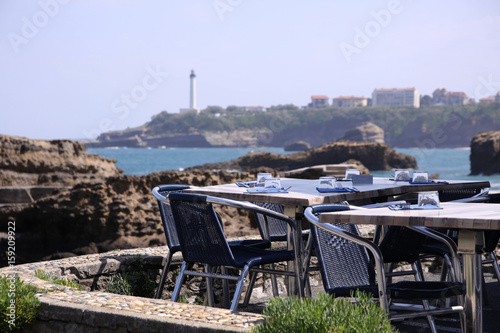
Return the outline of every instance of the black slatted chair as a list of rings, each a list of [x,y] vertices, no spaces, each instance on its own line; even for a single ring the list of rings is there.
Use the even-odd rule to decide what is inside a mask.
[[[159,285],[155,295],[157,299],[161,298],[162,293],[172,259],[173,255],[181,250],[171,211],[169,206],[161,201],[157,200],[167,244],[169,250],[164,262]],[[165,185],[160,185],[155,188],[159,194],[166,197],[170,193],[174,191],[181,191],[190,187],[189,185],[177,184],[163,184]]]
[[[463,284],[458,282],[424,281],[401,281],[393,283],[386,283],[383,254],[375,243],[360,236],[357,226],[352,224],[323,224],[318,222],[318,217],[320,213],[339,210],[336,204],[324,204],[307,207],[304,214],[311,226],[311,233],[315,246],[325,291],[337,297],[349,297],[354,292],[359,290],[370,294],[379,300],[381,306],[392,320],[410,318],[423,316],[428,317],[431,330],[436,331],[431,316],[460,312],[463,320],[463,307],[459,306],[444,308],[431,308],[426,301],[438,299],[457,297],[461,305],[464,289]],[[412,312],[391,313],[396,307],[395,299],[406,303],[418,300],[423,300],[423,307]],[[412,308],[417,308],[417,304]]]
[[[163,265],[161,278],[155,296],[157,299],[161,298],[164,286],[169,270],[173,255],[181,250],[178,237],[171,210],[169,205],[159,199],[157,200],[167,244],[169,251],[166,257]],[[190,185],[182,184],[164,184],[156,186],[153,190],[153,193],[157,193],[166,198],[171,192],[178,192],[190,188]],[[230,242],[232,245],[238,245],[253,246],[261,248],[268,248],[272,245],[270,241],[260,240],[235,240]]]
[[[168,200],[159,196],[154,195],[163,202],[170,204],[179,239],[182,254],[184,259],[171,301],[178,301],[182,284],[187,275],[206,277],[210,279],[219,278],[226,280],[237,280],[237,285],[230,308],[233,312],[237,309],[245,280],[247,276],[261,272],[273,274],[281,274],[295,277],[297,281],[301,281],[300,271],[289,271],[266,269],[261,267],[268,264],[289,261],[295,261],[295,265],[300,265],[295,245],[292,250],[276,251],[247,246],[235,245],[230,245],[227,241],[223,231],[221,222],[212,205],[225,205],[260,213],[283,221],[288,224],[290,228],[295,229],[295,221],[284,215],[249,203],[196,194],[180,193],[173,193],[168,195]],[[205,272],[191,270],[192,265],[196,263],[204,264],[207,268]],[[226,268],[233,268],[241,270],[241,274],[237,276],[225,274]],[[213,272],[216,267],[224,267],[220,274]],[[212,297],[211,289],[208,289],[208,298]],[[247,294],[251,292],[251,285]],[[292,238],[290,244],[294,244]],[[210,282],[206,285],[210,288]]]

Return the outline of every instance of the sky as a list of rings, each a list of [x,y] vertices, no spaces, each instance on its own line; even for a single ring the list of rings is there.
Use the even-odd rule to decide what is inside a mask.
[[[431,95],[436,88],[465,92],[469,97],[477,99],[494,95],[500,90],[500,0],[467,1],[463,0],[373,0],[343,1],[321,0],[312,1],[284,0],[263,1],[253,0],[143,0],[0,0],[0,134],[39,139],[93,139],[103,132],[141,126],[163,110],[173,114],[189,106],[189,74],[194,69],[196,76],[197,107],[201,109],[211,106],[269,106],[283,104],[307,105],[313,95],[370,97],[375,88],[415,88],[423,95]]]

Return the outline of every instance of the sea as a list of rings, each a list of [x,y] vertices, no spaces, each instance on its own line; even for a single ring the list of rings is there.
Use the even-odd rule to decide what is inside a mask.
[[[223,162],[235,159],[253,151],[263,151],[281,154],[289,154],[294,152],[286,151],[282,148],[139,148],[112,147],[108,148],[88,148],[87,152],[118,160],[115,165],[124,170],[124,174],[135,175],[146,175],[153,172],[169,170],[182,170],[188,167],[198,166],[207,163]],[[404,154],[413,156],[417,159],[418,170],[426,171],[431,175],[438,175],[439,179],[446,180],[490,180],[491,190],[500,191],[500,175],[490,176],[470,176],[470,148],[450,149],[441,149],[397,148],[395,150]],[[370,170],[372,175],[382,177],[393,177],[393,171],[382,171]]]

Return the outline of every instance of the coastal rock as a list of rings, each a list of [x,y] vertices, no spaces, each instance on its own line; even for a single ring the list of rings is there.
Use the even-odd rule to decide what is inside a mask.
[[[284,147],[284,150],[287,151],[304,151],[311,148],[310,144],[304,141],[298,141]]]
[[[384,130],[378,126],[370,122],[366,122],[361,125],[347,131],[345,133],[342,137],[337,140],[338,141],[368,142],[384,143]]]
[[[78,255],[120,249],[147,247],[166,244],[165,237],[156,200],[151,193],[153,187],[160,184],[189,184],[197,186],[204,186],[256,179],[256,173],[207,172],[206,170],[194,170],[189,172],[169,171],[155,173],[145,176],[120,175],[107,178],[100,182],[83,182],[68,189],[62,189],[29,205],[0,207],[0,224],[7,225],[8,221],[16,221],[16,263],[36,261],[62,255]],[[223,228],[229,237],[258,234],[258,230],[251,216],[243,215],[233,209],[225,209],[219,212],[224,221],[228,221]],[[0,246],[7,249],[6,238],[0,237]],[[6,262],[4,256],[7,252],[1,252],[0,256],[1,262]]]
[[[83,181],[97,181],[106,177],[119,175],[123,171],[115,166],[116,160],[104,158],[98,155],[85,153],[86,147],[80,143],[68,140],[54,140],[50,141],[40,140],[35,140],[19,137],[0,135],[0,186],[50,186],[54,185],[61,186],[73,185]]]
[[[358,161],[370,170],[390,170],[395,168],[410,169],[417,169],[416,159],[412,156],[402,154],[397,152],[385,144],[366,142],[334,142],[329,144],[302,152],[284,155],[267,152],[252,152],[232,161],[220,163],[210,163],[195,168],[226,170],[239,170],[246,171],[258,168],[265,167],[280,171],[284,171],[301,168],[309,166],[325,164],[339,164],[351,159]]]
[[[471,149],[470,161],[471,169],[471,175],[491,175],[500,173],[500,131],[490,131],[488,132],[482,132],[473,137],[470,147]]]

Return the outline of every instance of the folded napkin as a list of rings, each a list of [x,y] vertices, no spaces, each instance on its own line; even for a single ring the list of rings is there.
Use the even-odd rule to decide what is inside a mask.
[[[401,205],[392,205],[388,206],[389,209],[394,210],[420,210],[437,209],[441,209],[443,208],[438,206],[432,205],[425,205],[421,206],[417,205],[407,205],[403,204]]]
[[[316,187],[317,191],[321,193],[336,193],[355,192],[359,192],[359,190],[357,188],[353,187],[333,188],[322,188]]]
[[[288,193],[288,191],[286,189],[282,188],[249,188],[248,187],[247,192],[252,193]]]
[[[247,187],[247,188],[256,186],[256,181],[251,181],[247,182],[236,182],[235,184],[239,187]]]

